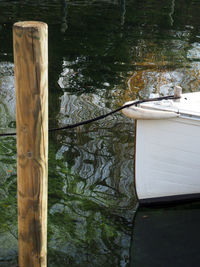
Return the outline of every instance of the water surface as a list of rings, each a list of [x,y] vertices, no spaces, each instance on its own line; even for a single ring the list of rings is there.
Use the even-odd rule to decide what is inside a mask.
[[[15,103],[12,40],[12,26],[14,22],[24,20],[40,20],[48,23],[49,31],[49,128],[57,127],[91,118],[110,111],[115,108],[132,99],[148,97],[151,92],[163,94],[172,93],[174,85],[181,85],[184,92],[199,91],[200,86],[200,37],[199,24],[200,1],[173,0],[169,1],[142,0],[118,1],[55,1],[51,0],[31,1],[0,1],[0,132],[15,131]],[[53,133],[49,137],[49,184],[48,229],[48,266],[64,266],[68,264],[72,266],[130,266],[133,220],[137,203],[134,191],[134,123],[118,113],[104,120],[71,130]],[[0,139],[0,204],[1,208],[0,227],[0,266],[13,266],[17,260],[16,159],[16,138],[6,137]]]

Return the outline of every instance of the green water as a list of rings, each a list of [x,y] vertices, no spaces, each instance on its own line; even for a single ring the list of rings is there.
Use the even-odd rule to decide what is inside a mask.
[[[15,106],[12,40],[12,26],[14,22],[24,20],[39,20],[48,23],[49,31],[49,128],[57,127],[91,118],[109,111],[132,99],[147,97],[153,92],[164,94],[171,93],[174,85],[181,85],[185,92],[198,91],[200,87],[200,16],[200,1],[172,0],[164,0],[159,2],[155,0],[87,1],[57,1],[53,0],[23,1],[0,1],[0,132],[15,131]],[[130,252],[131,236],[136,205],[133,180],[134,156],[134,125],[132,121],[124,117],[119,113],[101,121],[71,130],[53,133],[49,137],[49,185],[48,220],[48,266],[109,266],[130,266]],[[0,266],[15,266],[17,258],[16,160],[16,138],[7,137],[0,140]]]

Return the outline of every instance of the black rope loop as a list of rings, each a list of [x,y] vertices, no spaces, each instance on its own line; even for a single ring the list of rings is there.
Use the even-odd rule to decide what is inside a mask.
[[[110,112],[96,117],[91,119],[80,122],[74,124],[68,125],[62,127],[49,129],[49,132],[52,132],[62,130],[70,129],[75,128],[79,126],[91,123],[102,119],[106,118],[106,117],[111,115],[122,110],[122,109],[127,108],[134,105],[136,106],[140,104],[145,102],[149,102],[165,100],[172,99],[177,99],[181,97],[176,97],[173,95],[169,95],[171,96],[165,96],[153,98],[141,100],[137,100],[132,103],[124,105]],[[7,136],[15,136],[16,134],[16,132],[12,133],[0,133],[0,137]]]

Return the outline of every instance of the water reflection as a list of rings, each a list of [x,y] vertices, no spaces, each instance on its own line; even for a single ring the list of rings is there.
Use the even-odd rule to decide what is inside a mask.
[[[17,201],[16,194],[17,196],[16,185],[16,142],[15,138],[9,138],[5,138],[1,139],[0,146],[0,178],[1,176],[0,183],[0,208],[1,212],[0,221],[0,266],[11,266],[17,263],[17,255],[18,251],[17,244],[17,224],[16,226],[17,218]]]
[[[148,97],[150,93],[158,93],[162,95],[172,94],[175,85],[181,85],[184,92],[198,91],[200,87],[199,49],[199,43],[194,43],[190,45],[184,39],[185,32],[181,32],[182,40],[180,41],[176,40],[176,43],[174,40],[165,42],[164,39],[162,46],[158,47],[156,43],[152,43],[152,41],[142,40],[140,44],[134,48],[136,53],[140,56],[143,61],[135,62],[134,66],[135,70],[132,74],[128,81],[128,88],[122,92],[124,98],[129,100],[138,96],[143,97]]]
[[[82,121],[108,112],[129,100],[146,97],[152,92],[171,93],[174,85],[181,85],[185,91],[199,91],[200,66],[199,61],[199,14],[200,8],[199,1],[155,1],[124,0],[120,1],[77,1],[55,0],[43,1],[12,1],[0,0],[0,117],[0,127],[2,132],[15,130],[15,106],[12,47],[12,23],[21,20],[41,20],[49,23],[49,122],[50,128]],[[49,266],[70,264],[74,266],[129,266],[129,250],[133,219],[136,206],[133,181],[134,147],[134,125],[132,121],[124,117],[119,113],[101,121],[71,130],[50,134],[49,173],[49,230],[48,234]],[[0,174],[1,178],[0,195],[1,216],[0,225],[0,239],[9,241],[0,247],[0,266],[11,266],[4,261],[17,256],[16,228],[16,151],[14,138],[2,138],[0,142]]]
[[[67,20],[67,0],[63,0],[63,7],[62,5],[63,12],[62,16],[61,31],[63,33],[65,33],[68,27]]]
[[[8,62],[0,62],[0,114],[2,114],[0,118],[0,128],[2,132],[6,130],[7,130],[8,127],[11,127],[15,126],[15,102],[14,81],[14,76],[13,78],[14,72],[14,67],[12,63]]]
[[[57,252],[69,255],[68,262],[73,261],[76,267],[83,263],[86,266],[98,266],[103,263],[110,265],[115,264],[121,266],[128,264],[129,254],[130,235],[135,204],[134,192],[132,179],[133,175],[132,157],[133,153],[133,138],[129,135],[130,131],[130,122],[120,121],[113,117],[109,120],[93,124],[71,131],[55,134],[51,138],[56,138],[57,150],[57,154],[54,154],[56,166],[50,162],[50,173],[49,177],[50,183],[55,184],[55,169],[56,167],[58,174],[56,181],[60,180],[57,198],[55,196],[55,185],[49,193],[50,202],[57,200],[52,205],[50,209],[50,221],[52,218],[52,226],[54,234],[50,237],[50,247],[54,249],[52,255]],[[103,103],[99,104],[99,98],[92,95],[79,97],[65,93],[61,98],[61,114],[64,115],[59,117],[59,124],[72,123],[78,120],[82,120],[89,116],[93,116],[102,110]],[[54,229],[64,229],[56,233]],[[90,99],[97,100],[91,104]],[[63,230],[67,235],[63,235]]]

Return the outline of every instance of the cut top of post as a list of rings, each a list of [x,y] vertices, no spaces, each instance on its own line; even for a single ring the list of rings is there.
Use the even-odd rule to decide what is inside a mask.
[[[37,21],[21,21],[23,22],[18,22],[13,25],[13,27],[22,28],[36,28],[47,27],[47,24],[43,22]]]
[[[39,40],[41,41],[46,38],[48,29],[48,25],[46,23],[38,21],[24,21],[22,22],[18,22],[13,25],[13,33],[15,33],[18,38],[27,38],[31,41],[29,42],[33,42],[33,38],[35,40]],[[16,45],[15,43],[14,45]]]

